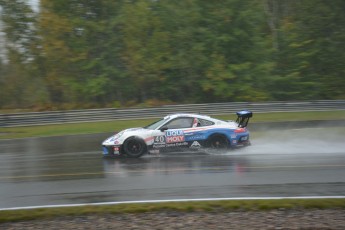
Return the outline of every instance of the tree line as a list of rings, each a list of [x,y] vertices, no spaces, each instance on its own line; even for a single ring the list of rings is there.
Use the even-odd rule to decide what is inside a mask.
[[[211,0],[182,0],[178,1],[154,0],[40,0],[39,10],[35,10],[24,0],[0,0],[1,21],[0,26],[0,108],[68,109],[77,108],[114,107],[140,105],[146,106],[173,103],[191,103],[251,101],[345,99],[345,0]]]

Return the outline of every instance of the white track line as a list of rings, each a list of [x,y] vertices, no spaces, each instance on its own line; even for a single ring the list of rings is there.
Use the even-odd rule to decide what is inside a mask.
[[[211,198],[189,199],[181,199],[159,200],[152,200],[130,201],[108,202],[93,203],[75,204],[50,205],[36,206],[19,207],[7,208],[0,208],[0,211],[21,210],[35,209],[46,208],[55,208],[72,207],[95,206],[111,205],[130,204],[151,203],[155,203],[178,202],[185,202],[208,201],[218,201],[241,200],[270,200],[293,199],[344,199],[345,196],[297,196],[295,197],[248,197],[226,198]]]

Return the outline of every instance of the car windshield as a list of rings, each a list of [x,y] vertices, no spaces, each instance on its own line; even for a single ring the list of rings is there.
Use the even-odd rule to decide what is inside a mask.
[[[148,129],[149,129],[153,130],[157,128],[167,121],[167,119],[163,119],[159,120],[143,128]]]

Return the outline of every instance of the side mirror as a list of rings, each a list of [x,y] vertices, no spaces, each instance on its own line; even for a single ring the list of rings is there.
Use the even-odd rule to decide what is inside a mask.
[[[163,132],[169,129],[168,128],[167,126],[164,126],[160,128],[160,131]]]

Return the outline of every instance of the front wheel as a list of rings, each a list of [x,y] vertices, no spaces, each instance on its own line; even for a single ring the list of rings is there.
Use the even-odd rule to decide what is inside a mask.
[[[124,144],[123,147],[124,152],[127,156],[135,158],[138,158],[145,154],[147,149],[145,142],[141,139],[133,137],[132,137],[128,139],[127,139]]]

